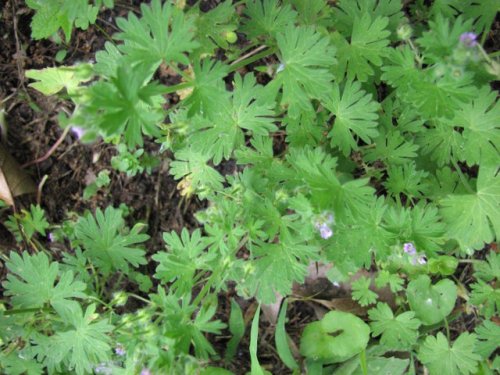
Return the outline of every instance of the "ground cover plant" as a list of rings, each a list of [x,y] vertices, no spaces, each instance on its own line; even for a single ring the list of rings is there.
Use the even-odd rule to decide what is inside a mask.
[[[2,209],[0,340],[0,370],[7,374],[327,374],[492,374],[499,370],[500,255],[496,244],[500,231],[500,178],[499,174],[500,112],[496,89],[500,74],[497,1],[297,0],[186,1],[116,2],[110,1],[31,0],[6,3],[2,18],[13,18],[14,73],[19,74],[17,89],[2,88],[1,134],[9,140],[18,99],[39,116],[50,106],[54,146],[30,159],[18,165],[6,146],[0,146],[0,194]],[[72,154],[75,146],[85,150],[87,171],[78,172],[82,182],[72,194],[73,206],[49,191],[58,179],[45,172],[57,167],[43,164]],[[25,38],[54,54],[52,65],[25,61],[28,48],[21,43],[20,18],[25,24]],[[92,59],[73,58],[88,35],[101,35],[101,43]]]

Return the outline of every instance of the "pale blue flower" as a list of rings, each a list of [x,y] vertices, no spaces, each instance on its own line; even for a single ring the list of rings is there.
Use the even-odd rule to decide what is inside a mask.
[[[473,47],[477,45],[477,34],[476,34],[472,32],[466,32],[461,34],[459,39],[462,44],[466,47],[470,48]]]
[[[409,242],[411,243],[405,243],[403,246],[404,252],[412,256],[416,255],[416,249],[413,243]]]

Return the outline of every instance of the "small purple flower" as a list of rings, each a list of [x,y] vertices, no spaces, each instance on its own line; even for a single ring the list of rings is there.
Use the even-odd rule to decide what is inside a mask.
[[[70,128],[72,132],[78,139],[80,139],[85,135],[86,131],[86,129],[80,127],[74,126]]]
[[[115,348],[115,353],[119,356],[124,356],[126,353],[125,348],[124,350],[123,346],[119,345]]]
[[[465,32],[460,35],[460,41],[465,47],[469,48],[473,47],[477,45],[477,34],[476,34],[472,32]]]
[[[325,223],[323,223],[319,228],[320,236],[324,239],[329,239],[333,234],[333,232],[331,228]]]
[[[321,214],[317,216],[315,221],[314,222],[314,227],[319,231],[320,235],[323,239],[328,239],[333,235],[333,231],[330,226],[335,224],[334,216],[333,214],[326,211]]]
[[[53,233],[51,232],[50,231],[48,235],[48,239],[50,242],[54,242],[55,241],[55,237]]]
[[[140,375],[152,375],[151,371],[147,368],[143,368],[141,371]]]
[[[405,243],[403,246],[404,252],[412,256],[416,255],[416,249],[413,243],[409,242],[411,243]]]

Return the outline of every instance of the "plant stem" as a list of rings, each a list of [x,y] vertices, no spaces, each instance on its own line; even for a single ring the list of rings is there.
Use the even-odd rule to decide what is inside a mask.
[[[453,159],[452,160],[452,164],[457,172],[462,183],[468,192],[472,194],[475,194],[474,190],[473,190],[465,177],[462,172],[457,162]]]
[[[47,312],[51,310],[47,308],[25,308],[23,309],[15,309],[4,311],[3,314],[5,316],[19,314],[26,313],[43,311]]]
[[[448,341],[449,343],[450,341],[450,331],[448,322],[446,316],[444,319],[445,329],[446,327],[446,333]]]
[[[237,62],[237,59],[231,66],[229,72],[233,72],[247,65],[259,60],[263,58],[271,55],[275,53],[277,49],[273,48],[269,49],[261,52],[241,61]]]

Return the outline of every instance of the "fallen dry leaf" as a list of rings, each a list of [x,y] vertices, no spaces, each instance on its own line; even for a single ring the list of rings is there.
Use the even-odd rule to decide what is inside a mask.
[[[32,180],[13,158],[8,153],[0,143],[0,199],[4,201],[8,205],[13,206],[14,202],[13,198],[20,195],[36,192],[36,186]]]

